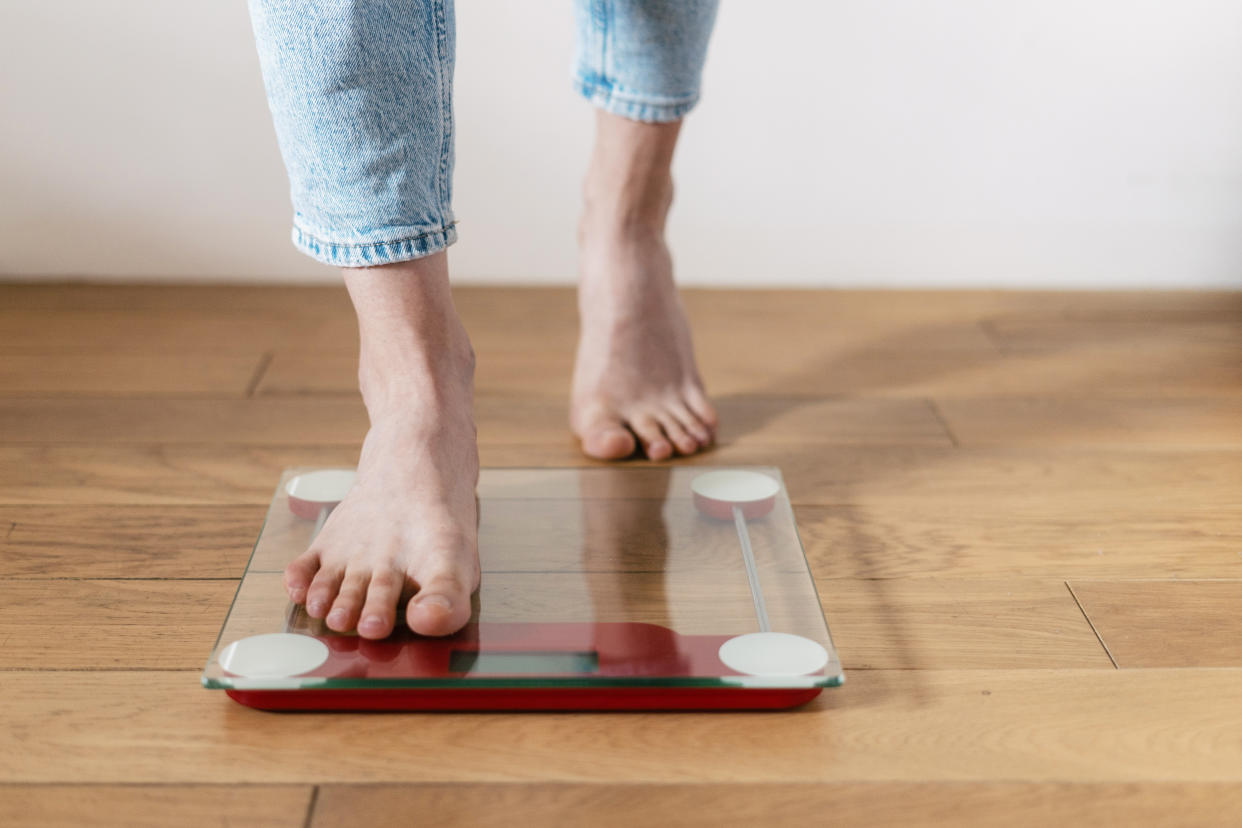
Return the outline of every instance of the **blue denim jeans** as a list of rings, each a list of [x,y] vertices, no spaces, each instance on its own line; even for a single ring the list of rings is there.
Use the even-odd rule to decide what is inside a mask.
[[[290,183],[294,214],[294,246],[321,262],[344,267],[372,266],[417,258],[438,252],[457,240],[451,201],[454,143],[452,96],[455,43],[453,0],[248,0],[268,99]],[[682,119],[698,100],[701,73],[718,0],[576,0],[578,42],[574,87],[594,105],[620,116],[649,123]]]

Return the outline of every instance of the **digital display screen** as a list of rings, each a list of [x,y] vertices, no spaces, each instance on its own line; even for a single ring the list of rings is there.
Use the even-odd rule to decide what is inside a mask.
[[[450,652],[449,671],[454,673],[513,674],[533,675],[544,674],[592,674],[598,671],[598,654],[594,652],[536,651],[484,651],[454,650]]]

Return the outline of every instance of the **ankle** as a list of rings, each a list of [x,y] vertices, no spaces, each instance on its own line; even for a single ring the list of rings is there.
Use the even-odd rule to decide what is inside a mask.
[[[403,339],[363,340],[359,361],[359,387],[368,410],[374,417],[395,410],[408,410],[415,402],[420,406],[440,406],[465,395],[472,396],[475,362],[474,353],[463,329],[460,336],[439,337],[427,336],[425,332]]]
[[[416,403],[419,407],[447,405],[473,393],[474,354],[467,334],[458,316],[449,289],[445,256],[439,254],[425,259],[345,272],[345,281],[358,316],[360,338],[359,387],[372,418],[396,411],[407,411]]]
[[[673,199],[674,190],[671,175],[666,171],[648,171],[632,174],[612,172],[597,172],[593,170],[587,176],[583,186],[583,210],[580,222],[580,234],[586,236],[601,234],[662,238],[666,221]]]

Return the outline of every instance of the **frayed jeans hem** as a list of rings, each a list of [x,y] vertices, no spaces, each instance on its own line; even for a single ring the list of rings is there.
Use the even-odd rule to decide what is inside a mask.
[[[421,258],[440,252],[458,240],[454,223],[438,229],[387,241],[352,243],[330,242],[317,237],[295,225],[292,230],[292,240],[295,247],[301,252],[322,263],[339,267],[367,267],[389,264]]]

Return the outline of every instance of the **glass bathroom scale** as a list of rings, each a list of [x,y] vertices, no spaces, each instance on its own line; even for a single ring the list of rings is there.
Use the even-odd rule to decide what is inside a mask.
[[[283,586],[282,569],[305,549],[354,480],[352,469],[289,469],[283,474],[242,581],[202,677],[203,684],[251,707],[274,710],[566,710],[783,708],[804,703],[844,678],[805,557],[779,469],[765,467],[597,467],[577,469],[483,469],[479,480],[481,582],[468,626],[450,637],[421,637],[404,626],[402,606],[395,631],[382,641],[334,632],[290,601]]]

